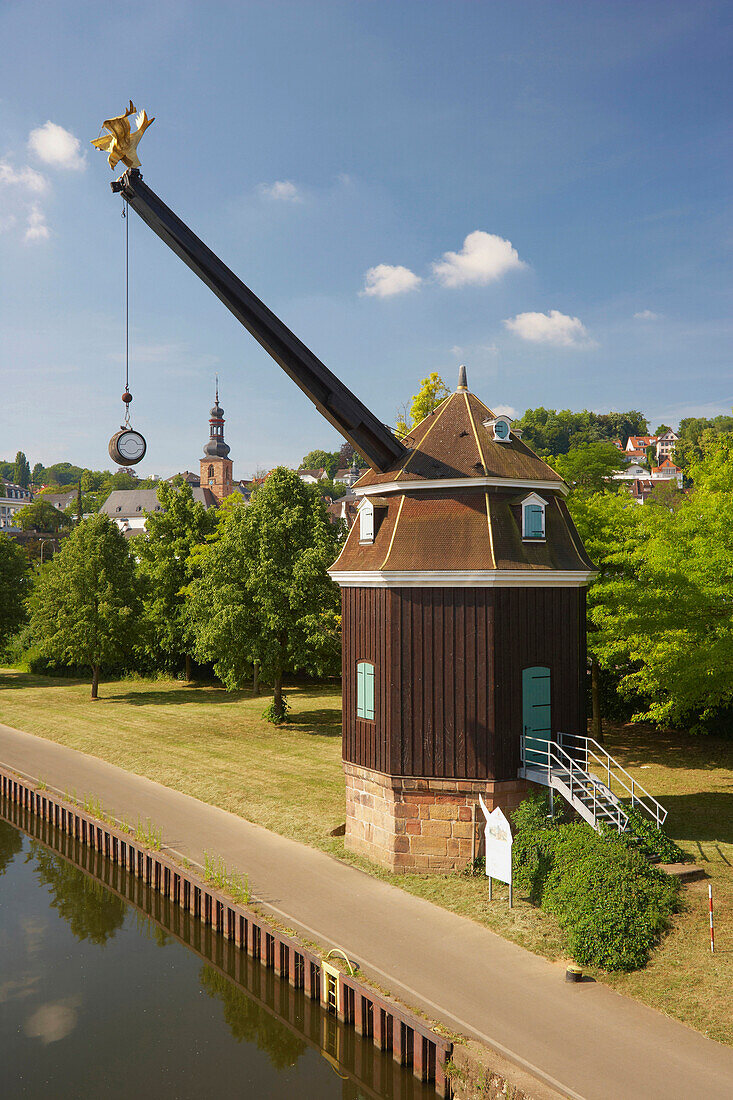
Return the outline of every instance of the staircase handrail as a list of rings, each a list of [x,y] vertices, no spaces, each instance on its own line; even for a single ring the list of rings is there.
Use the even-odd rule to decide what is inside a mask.
[[[586,736],[562,733],[557,733],[560,745],[565,740],[574,741],[583,747],[585,759],[585,769],[590,773],[590,761],[591,757],[606,772],[608,789],[612,789],[610,780],[614,779],[631,797],[632,809],[639,805],[655,823],[659,830],[666,819],[668,811],[614,758],[594,739]],[[629,783],[625,782],[621,775],[626,777]]]
[[[574,786],[593,797],[593,816],[595,821],[598,815],[598,794],[602,794],[601,803],[606,813],[612,818],[619,832],[625,829],[628,819],[621,806],[616,801],[609,786],[606,788],[600,779],[582,768],[576,759],[562,748],[558,741],[524,734],[520,740],[521,755],[523,767],[527,768],[527,741],[531,741],[530,752],[536,755],[545,753],[547,764],[531,760],[528,766],[546,768],[549,778],[553,771],[553,763],[567,771],[569,775],[569,788],[571,801],[575,795]],[[608,800],[606,789],[614,801]]]

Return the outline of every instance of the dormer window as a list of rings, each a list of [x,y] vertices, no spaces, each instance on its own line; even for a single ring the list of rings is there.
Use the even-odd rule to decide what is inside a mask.
[[[494,418],[484,421],[484,426],[493,431],[493,438],[495,442],[507,443],[511,443],[511,418],[504,415],[500,415]]]
[[[367,499],[362,504],[359,510],[360,534],[360,543],[373,543],[374,539],[374,508],[371,502]]]
[[[522,519],[522,536],[524,541],[545,541],[545,515],[547,502],[537,494],[532,493],[523,500],[521,505]]]

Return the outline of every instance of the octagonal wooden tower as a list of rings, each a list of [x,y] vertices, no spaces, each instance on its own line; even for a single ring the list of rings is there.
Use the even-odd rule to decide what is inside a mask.
[[[471,854],[471,806],[481,793],[489,808],[513,809],[527,792],[527,782],[518,778],[521,733],[585,733],[585,587],[593,571],[564,501],[568,488],[558,474],[524,445],[506,417],[497,416],[467,389],[463,368],[457,389],[403,441],[408,453],[385,472],[368,471],[353,488],[361,498],[358,518],[330,575],[341,586],[343,622],[343,755],[347,792],[346,845],[394,870],[448,870],[467,865]]]

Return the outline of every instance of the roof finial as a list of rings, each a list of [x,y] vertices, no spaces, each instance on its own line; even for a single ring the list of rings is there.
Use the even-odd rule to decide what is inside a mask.
[[[216,384],[216,394],[215,398],[217,405],[219,400],[218,385],[218,374],[217,372],[215,376]]]
[[[468,389],[467,383],[466,368],[462,363],[459,367],[459,374],[458,379],[457,392],[466,392]]]

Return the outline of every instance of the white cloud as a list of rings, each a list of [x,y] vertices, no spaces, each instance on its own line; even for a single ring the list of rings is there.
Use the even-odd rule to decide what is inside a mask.
[[[496,416],[505,415],[513,419],[517,418],[518,414],[516,409],[509,405],[501,405],[492,405],[492,410]]]
[[[51,167],[65,170],[78,171],[86,169],[86,161],[81,149],[81,141],[67,130],[49,120],[42,126],[31,131],[28,141],[28,149],[42,161]]]
[[[509,271],[526,267],[525,263],[521,261],[516,250],[508,240],[481,230],[476,230],[466,236],[461,252],[445,252],[442,260],[433,262],[432,267],[434,275],[445,287],[459,287],[472,284],[481,285],[497,280]]]
[[[259,190],[261,195],[267,198],[279,201],[295,203],[302,202],[303,198],[298,188],[292,181],[287,180],[283,180],[268,184],[261,184]]]
[[[634,314],[634,319],[645,321],[654,321],[658,319],[660,315],[648,309],[643,310]]]
[[[590,345],[586,328],[578,318],[565,315],[557,310],[551,310],[547,313],[533,312],[525,312],[503,322],[507,329],[524,340],[537,343],[545,343],[563,347]]]
[[[1,161],[0,166],[0,187],[17,187],[25,191],[40,195],[48,190],[48,182],[44,176],[29,166],[25,166],[17,169],[6,161]]]
[[[23,238],[26,242],[49,239],[50,231],[45,221],[45,214],[37,204],[33,204],[29,211],[27,219],[27,227]]]
[[[369,296],[386,297],[392,296],[416,289],[422,282],[420,277],[404,266],[396,265],[379,264],[369,269],[365,275],[365,286],[361,294]]]

